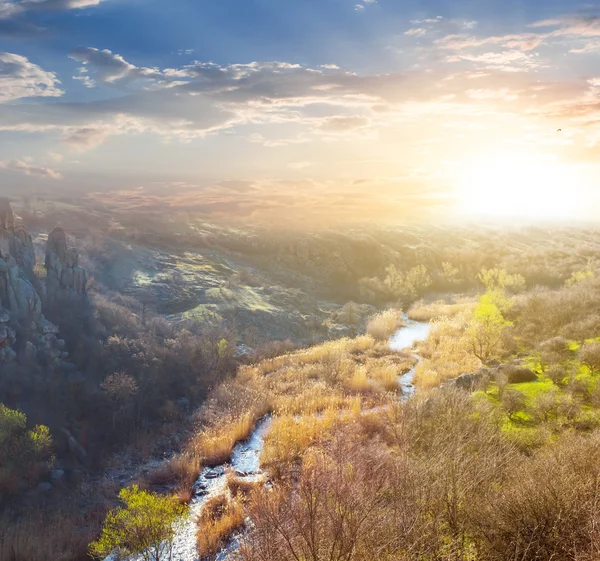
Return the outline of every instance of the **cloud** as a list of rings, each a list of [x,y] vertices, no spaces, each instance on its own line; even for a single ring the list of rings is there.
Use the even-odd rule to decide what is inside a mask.
[[[74,50],[69,54],[70,58],[82,63],[84,67],[79,69],[80,73],[86,73],[89,66],[93,71],[97,79],[103,83],[112,84],[142,79],[163,78],[161,73],[151,69],[142,67],[137,67],[125,61],[121,55],[112,53],[113,52],[107,49],[101,50],[90,47],[82,47]],[[86,80],[89,84],[90,79]]]
[[[58,86],[60,82],[55,73],[46,71],[31,62],[25,57],[16,54],[5,52],[0,52],[0,103],[31,97],[59,97],[64,93]]]
[[[446,62],[453,62],[468,61],[482,64],[483,68],[491,69],[495,68],[509,72],[524,72],[541,66],[541,62],[533,55],[517,50],[508,50],[500,52],[486,52],[481,54],[461,53],[445,58]]]
[[[102,0],[0,0],[0,37],[9,38],[23,38],[43,35],[47,33],[46,29],[38,23],[38,16],[43,13],[64,11],[87,8],[99,5]]]
[[[355,11],[360,12],[364,11],[368,6],[373,5],[377,3],[377,0],[361,0],[361,2],[355,5],[354,8]]]
[[[354,116],[334,116],[325,118],[321,120],[317,128],[323,132],[336,134],[345,133],[358,129],[368,127],[372,121],[366,117],[356,115]]]
[[[33,176],[45,179],[52,179],[57,180],[62,178],[61,174],[49,168],[45,167],[36,166],[22,160],[15,160],[10,160],[0,161],[0,168],[22,173],[28,176]]]

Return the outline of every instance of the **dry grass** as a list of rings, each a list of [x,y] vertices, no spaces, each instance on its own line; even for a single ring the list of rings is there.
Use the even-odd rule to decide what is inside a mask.
[[[233,473],[227,473],[227,485],[230,492],[233,497],[239,499],[246,499],[252,492],[255,489],[262,483],[255,480],[247,480],[237,476]]]
[[[81,520],[71,517],[65,513],[49,516],[38,514],[18,522],[8,517],[0,520],[0,561],[72,561],[76,559],[88,559],[88,544],[95,538],[96,526],[91,523],[89,527],[82,525]]]
[[[400,328],[404,325],[404,319],[400,310],[392,309],[388,309],[376,315],[368,322],[366,331],[368,335],[379,341],[386,341]]]
[[[293,463],[299,460],[310,446],[325,439],[335,428],[360,416],[360,401],[357,401],[358,407],[344,411],[329,409],[321,416],[308,415],[299,417],[288,415],[279,416],[274,419],[269,432],[265,440],[265,445],[261,457],[262,464],[275,476],[281,476],[284,470],[288,468]]]
[[[191,488],[198,478],[202,468],[199,458],[188,453],[184,453],[176,456],[167,462],[164,463],[161,467],[150,474],[148,479],[151,486],[175,485],[182,489],[187,488]]]
[[[235,531],[243,527],[245,518],[242,505],[238,502],[224,495],[220,495],[210,499],[205,505],[197,522],[198,523],[197,540],[198,551],[201,558],[213,557],[224,546]]]
[[[250,435],[258,419],[253,414],[247,413],[236,419],[225,421],[219,426],[206,429],[194,437],[190,447],[190,451],[194,457],[199,459],[202,464],[210,467],[219,465],[227,462],[236,443],[247,439]]]
[[[318,424],[322,428],[324,418],[341,418],[340,412],[358,411],[387,402],[386,392],[397,390],[397,376],[410,367],[410,359],[401,354],[390,352],[386,344],[379,344],[370,336],[363,336],[353,339],[341,339],[241,367],[236,377],[223,383],[213,392],[195,418],[201,429],[193,438],[187,447],[185,458],[193,458],[203,466],[213,466],[228,462],[235,444],[249,437],[259,418],[270,412],[277,415],[279,419],[292,419],[290,428],[295,425],[294,417],[306,418],[323,415],[315,427],[309,428],[309,421],[304,421],[304,426],[291,432],[296,434],[306,428],[309,442]],[[298,436],[286,436],[287,443],[281,442],[279,451],[274,451],[276,445],[272,444],[272,459],[294,457],[293,450],[302,448],[304,440]]]
[[[469,316],[465,315],[458,315],[453,318],[444,318],[437,320],[429,337],[421,346],[421,353],[424,359],[418,366],[414,378],[414,385],[421,389],[429,389],[440,385],[447,380],[457,377],[464,373],[472,372],[481,367],[481,363],[471,352],[465,333]]]
[[[463,314],[471,314],[474,310],[477,304],[476,300],[467,296],[462,297],[455,297],[449,302],[445,300],[440,300],[433,302],[425,302],[422,300],[414,304],[408,312],[408,317],[413,320],[426,322],[436,320],[443,317],[452,317]]]

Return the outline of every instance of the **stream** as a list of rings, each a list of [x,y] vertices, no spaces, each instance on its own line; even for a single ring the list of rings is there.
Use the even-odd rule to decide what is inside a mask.
[[[265,438],[271,423],[271,417],[265,417],[258,422],[250,437],[245,441],[238,443],[233,451],[230,463],[213,468],[204,468],[194,486],[194,497],[191,502],[189,514],[177,529],[172,552],[172,561],[200,561],[197,549],[196,534],[198,530],[196,520],[207,500],[222,493],[226,487],[226,474],[230,469],[238,476],[248,481],[259,480],[262,474],[260,466],[260,456]],[[427,338],[431,330],[431,324],[408,320],[405,316],[405,326],[399,329],[389,340],[390,349],[394,351],[409,350],[414,352],[416,343],[423,341]],[[405,397],[415,394],[412,382],[417,366],[398,378]],[[216,561],[225,561],[237,548],[237,539],[233,538],[230,545],[217,554]],[[138,556],[129,561],[142,561]],[[104,561],[115,561],[113,557],[108,557]],[[416,353],[414,358],[421,359]]]

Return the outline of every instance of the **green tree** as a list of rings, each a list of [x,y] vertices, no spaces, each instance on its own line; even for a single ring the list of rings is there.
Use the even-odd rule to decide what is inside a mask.
[[[474,312],[470,327],[467,331],[467,334],[473,354],[485,364],[491,359],[501,346],[505,329],[512,325],[503,316],[496,302],[497,296],[496,292],[483,294]]]
[[[40,473],[48,469],[48,462],[52,447],[52,441],[48,427],[40,425],[28,431],[26,415],[18,410],[12,410],[0,403],[0,493],[15,493],[22,483],[32,484],[38,481]]]
[[[483,269],[478,276],[478,280],[483,284],[487,291],[508,290],[509,292],[516,293],[520,291],[524,288],[526,283],[524,277],[519,274],[510,275],[505,269],[494,268],[489,270]]]
[[[188,507],[184,505],[180,505],[175,498],[140,490],[137,485],[121,490],[119,497],[125,506],[117,508],[109,512],[106,518],[100,538],[96,541],[90,544],[90,554],[100,559],[116,553],[120,557],[126,557],[139,554],[144,561],[160,561],[172,558],[172,547],[177,525],[185,515]]]
[[[460,283],[459,273],[460,274],[459,269],[449,262],[442,262],[442,277],[447,284],[452,285],[456,285]]]

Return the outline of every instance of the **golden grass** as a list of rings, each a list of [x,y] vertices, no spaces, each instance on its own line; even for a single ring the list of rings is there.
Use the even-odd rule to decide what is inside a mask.
[[[237,501],[231,499],[225,495],[220,495],[209,500],[205,505],[197,521],[198,526],[197,535],[197,545],[199,554],[201,558],[213,557],[228,541],[235,531],[243,527],[245,518],[242,505]]]
[[[291,463],[301,459],[304,452],[313,444],[322,440],[338,426],[360,416],[360,401],[356,400],[354,404],[354,408],[343,411],[335,409],[329,409],[321,416],[307,415],[299,417],[290,415],[283,415],[275,418],[265,439],[265,443],[261,458],[262,465],[271,470],[275,475],[281,474],[281,470]]]
[[[211,467],[219,465],[228,461],[236,443],[247,439],[250,435],[258,419],[251,413],[247,413],[242,415],[238,418],[227,420],[218,426],[206,429],[195,436],[190,447],[191,452],[203,465]]]
[[[392,309],[388,309],[376,315],[368,322],[366,331],[368,335],[379,341],[386,341],[400,328],[404,325],[404,319],[400,310]]]
[[[149,483],[156,486],[173,484],[177,485],[180,489],[191,488],[198,478],[202,468],[200,459],[188,453],[184,453],[174,457],[149,475]]]
[[[413,320],[426,322],[435,320],[442,317],[453,317],[462,314],[472,314],[478,302],[473,298],[465,296],[461,297],[453,298],[451,302],[440,300],[433,302],[425,302],[422,300],[414,304],[408,312],[408,317]]]
[[[255,489],[262,483],[255,480],[248,480],[237,476],[233,473],[227,473],[227,486],[232,496],[239,500],[245,500],[251,493]]]
[[[255,364],[240,367],[235,378],[225,381],[215,389],[196,416],[196,421],[201,429],[192,439],[187,447],[185,456],[193,458],[203,466],[215,466],[227,462],[236,443],[248,438],[259,419],[267,413],[275,413],[279,419],[320,416],[338,419],[347,415],[339,412],[357,411],[385,403],[387,392],[397,390],[397,376],[410,367],[412,358],[390,352],[387,344],[377,343],[372,336],[362,336],[354,339],[343,339],[263,360]],[[288,451],[273,452],[272,457],[293,457],[292,449],[304,446],[301,438],[295,445],[292,436],[281,447],[290,446]],[[307,428],[309,436],[317,428],[308,428],[309,421],[304,421],[305,426],[300,431]],[[322,429],[323,419],[316,421]]]
[[[469,316],[468,314],[463,314],[450,318],[444,318],[437,320],[429,337],[421,346],[421,353],[424,359],[417,367],[414,379],[414,385],[421,389],[430,389],[440,385],[450,379],[455,378],[465,373],[473,372],[481,367],[481,362],[471,353],[468,341],[465,334]]]

